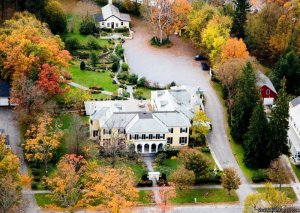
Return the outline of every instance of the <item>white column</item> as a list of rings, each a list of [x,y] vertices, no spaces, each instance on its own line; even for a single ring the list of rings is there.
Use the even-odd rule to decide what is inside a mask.
[[[156,144],[156,154],[158,151],[158,144]]]
[[[144,144],[140,144],[142,145],[142,153],[144,153]]]

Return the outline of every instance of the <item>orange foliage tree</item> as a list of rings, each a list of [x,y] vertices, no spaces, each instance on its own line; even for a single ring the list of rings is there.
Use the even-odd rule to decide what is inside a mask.
[[[27,161],[32,162],[40,162],[44,163],[46,175],[48,174],[48,163],[53,156],[53,152],[60,146],[60,140],[63,136],[63,132],[59,130],[59,125],[53,123],[53,119],[48,115],[42,115],[38,120],[37,124],[33,124],[30,129],[26,133],[26,138],[25,142],[23,146],[25,151],[25,157]]]
[[[88,206],[90,208],[105,210],[115,213],[120,212],[120,209],[132,206],[138,198],[138,194],[135,188],[135,184],[134,175],[131,169],[125,168],[119,168],[121,169],[114,168],[100,167],[95,164],[97,163],[90,163],[84,176],[83,182],[84,186],[84,191],[82,197],[82,205]]]
[[[247,49],[246,45],[242,39],[233,38],[229,38],[224,45],[221,50],[221,61],[224,62],[230,58],[240,58],[245,59],[249,57],[249,53]]]
[[[81,179],[82,175],[85,169],[87,163],[82,156],[77,156],[73,154],[69,155],[65,155],[60,161],[57,166],[57,171],[51,178],[47,178],[47,183],[52,190],[52,194],[55,200],[60,206],[69,210],[73,212],[73,209],[76,205],[80,198],[81,194],[81,186],[82,188]]]
[[[173,187],[174,185],[172,183],[168,183],[170,184],[170,187],[162,186],[159,191],[160,197],[161,198],[158,204],[158,208],[163,212],[165,212],[169,211],[173,209],[173,206],[171,200],[172,198],[176,197],[176,193]]]

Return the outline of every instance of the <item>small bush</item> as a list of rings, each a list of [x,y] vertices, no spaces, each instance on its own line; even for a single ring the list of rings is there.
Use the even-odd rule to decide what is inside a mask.
[[[137,187],[152,187],[153,185],[153,181],[151,180],[144,180],[140,181],[137,185]]]
[[[155,164],[156,163],[160,165],[164,165],[164,161],[167,159],[167,155],[164,153],[160,153],[156,156],[155,160]]]
[[[160,43],[160,39],[157,37],[153,37],[150,42],[152,46],[165,47],[169,47],[171,46],[171,42],[168,38],[162,39],[162,43]]]
[[[140,78],[137,82],[137,86],[140,87],[144,87],[145,85],[146,79],[147,78],[144,77]]]
[[[88,36],[87,39],[87,47],[93,50],[98,50],[102,48],[100,46],[97,39],[93,36]]]
[[[85,35],[89,35],[89,34],[91,35],[97,32],[97,29],[94,21],[90,16],[86,16],[80,24],[79,30],[80,34]]]
[[[72,38],[67,38],[65,41],[65,45],[66,49],[70,51],[71,52],[73,52],[81,48],[81,45],[78,39],[74,37],[73,38],[71,37]]]
[[[124,56],[124,50],[121,44],[119,44],[118,46],[117,44],[116,50],[116,54],[121,58],[125,57]]]
[[[257,174],[256,174],[252,177],[252,181],[255,183],[262,182],[266,181],[268,179],[268,175],[267,170],[261,169],[259,170],[258,170]]]
[[[90,87],[89,88],[89,89],[94,90],[103,90],[103,87],[101,86],[92,86]]]
[[[173,80],[170,84],[171,87],[176,86],[176,84]]]
[[[91,94],[100,94],[101,92],[101,90],[93,90],[92,89]]]
[[[90,56],[91,60],[91,63],[93,67],[95,67],[99,60],[97,54],[94,52],[92,52]]]
[[[87,51],[77,51],[75,55],[76,55],[80,58],[78,59],[88,59],[90,55],[91,54]]]
[[[81,61],[80,64],[80,70],[85,70],[86,66],[84,61]]]
[[[125,80],[125,82],[128,78],[129,80],[129,74],[126,72],[121,72],[118,76],[118,81],[120,79],[121,80]]]
[[[124,63],[122,63],[122,67],[121,65],[123,71],[128,71],[129,68],[128,64]]]
[[[201,147],[201,151],[206,153],[210,153],[210,148],[207,146],[203,146],[205,147]]]
[[[117,72],[119,68],[119,61],[115,61],[117,62],[114,62],[112,66],[112,70],[113,72]]]
[[[130,74],[128,79],[129,83],[134,84],[136,84],[138,80],[138,76],[135,74]]]
[[[39,187],[38,186],[37,182],[33,181],[31,183],[31,189],[35,190]]]
[[[128,34],[129,30],[130,29],[123,27],[125,28],[117,28],[116,27],[115,32],[120,33],[126,33],[127,32]]]

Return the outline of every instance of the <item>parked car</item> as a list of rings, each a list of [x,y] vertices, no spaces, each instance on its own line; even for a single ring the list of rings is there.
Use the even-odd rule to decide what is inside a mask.
[[[193,58],[197,61],[204,61],[209,60],[204,56],[201,55],[197,55]]]
[[[209,71],[210,69],[209,65],[207,63],[203,63],[202,61],[201,66],[202,70],[205,71]]]

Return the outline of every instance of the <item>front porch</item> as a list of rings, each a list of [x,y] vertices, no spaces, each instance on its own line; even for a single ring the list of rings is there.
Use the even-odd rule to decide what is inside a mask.
[[[166,141],[151,141],[147,142],[145,141],[143,142],[134,142],[135,147],[135,151],[138,153],[156,153],[161,150],[164,150],[165,144],[166,146]]]

